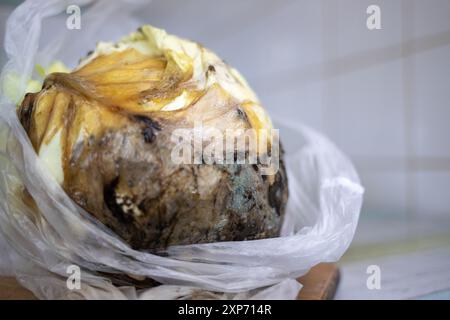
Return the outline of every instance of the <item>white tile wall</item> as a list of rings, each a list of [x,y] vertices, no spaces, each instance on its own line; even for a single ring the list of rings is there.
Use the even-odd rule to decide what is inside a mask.
[[[399,28],[401,20],[400,9],[401,11],[401,1],[395,0],[381,0],[376,1],[370,0],[350,0],[338,1],[337,12],[337,20],[338,24],[336,34],[338,39],[339,55],[344,57],[350,55],[360,52],[369,52],[376,49],[385,48],[398,45],[401,40],[401,28]],[[366,24],[367,18],[366,11],[368,7],[373,4],[378,5],[381,11],[381,30],[372,31],[367,29]],[[327,0],[323,1],[324,7],[329,7]],[[329,12],[329,16],[335,13]]]
[[[450,72],[450,44],[417,54],[414,58],[414,71],[415,75],[414,90],[414,112],[413,116],[414,126],[414,138],[417,143],[416,149],[419,156],[428,157],[443,157],[450,158],[450,92],[449,88]]]
[[[399,170],[383,170],[377,171],[373,170],[363,170],[359,169],[362,183],[366,186],[367,190],[363,207],[362,217],[371,216],[369,217],[385,218],[393,216],[400,218],[406,218],[410,215],[407,211],[407,190],[406,185],[408,181],[405,171]]]
[[[322,87],[320,83],[313,83],[300,86],[291,86],[284,90],[278,90],[274,91],[270,89],[260,90],[254,87],[265,106],[271,114],[301,122],[318,129],[324,128],[323,114],[321,102],[322,98]]]
[[[430,218],[437,217],[441,218],[449,215],[449,203],[450,181],[450,171],[443,172],[441,171],[426,171],[424,172],[419,172],[415,173],[415,178],[417,182],[417,193],[416,206],[419,213],[425,217]]]
[[[421,37],[450,31],[449,28],[450,1],[446,0],[429,0],[425,1],[417,0],[413,0],[414,10],[413,15],[411,20],[413,25],[415,37]]]
[[[344,150],[352,155],[377,158],[382,157],[403,157],[406,153],[404,142],[405,136],[405,125],[403,115],[402,75],[401,64],[397,59],[386,63],[346,74],[328,81],[328,86],[332,88],[333,92],[328,98],[328,104],[326,110],[328,120],[326,129],[329,133]]]

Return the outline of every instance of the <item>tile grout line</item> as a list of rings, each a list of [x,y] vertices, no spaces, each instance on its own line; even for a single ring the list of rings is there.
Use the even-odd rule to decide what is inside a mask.
[[[336,1],[322,0],[321,3],[321,37],[322,43],[321,47],[323,60],[325,61],[329,60],[329,57],[336,57],[338,54],[338,34],[339,18],[338,7]],[[322,125],[326,133],[331,136],[332,133],[337,134],[341,132],[334,130],[337,127],[333,124],[340,121],[337,116],[336,108],[339,106],[339,95],[335,83],[331,83],[333,79],[328,78],[327,76],[331,71],[331,66],[322,63],[321,70],[322,83],[321,86],[321,119]]]
[[[407,40],[412,39],[414,32],[412,20],[414,11],[414,1],[402,0],[401,7],[401,30],[402,44],[401,49],[402,63],[401,61],[402,75],[403,107],[404,111],[404,140],[407,158],[405,158],[406,178],[406,215],[413,219],[417,216],[416,203],[417,190],[414,167],[409,158],[416,156],[415,147],[413,141],[413,131],[414,121],[413,117],[414,85],[415,80],[414,63],[414,56],[409,53],[413,52],[413,45],[407,45]]]

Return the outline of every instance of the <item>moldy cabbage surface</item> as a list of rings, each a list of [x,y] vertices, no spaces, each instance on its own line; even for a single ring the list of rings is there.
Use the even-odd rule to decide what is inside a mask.
[[[136,249],[156,250],[172,245],[225,241],[260,239],[278,236],[288,195],[286,174],[281,157],[280,168],[275,175],[265,176],[253,164],[174,164],[170,157],[174,145],[170,134],[177,128],[192,127],[198,122],[218,129],[223,132],[227,129],[272,129],[271,121],[258,99],[241,75],[209,50],[196,43],[181,39],[149,26],[145,26],[116,43],[101,43],[71,73],[53,73],[47,76],[40,92],[27,94],[18,110],[19,118],[40,158],[44,161],[55,178],[74,201]],[[259,137],[259,143],[270,143]]]

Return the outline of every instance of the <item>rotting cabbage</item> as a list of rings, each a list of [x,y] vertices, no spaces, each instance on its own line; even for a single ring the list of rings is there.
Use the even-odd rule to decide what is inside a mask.
[[[75,202],[117,234],[134,248],[155,251],[174,245],[224,241],[263,239],[279,235],[288,195],[286,174],[282,159],[279,169],[268,175],[262,173],[259,163],[228,163],[220,162],[209,165],[203,163],[181,164],[174,163],[171,158],[175,143],[172,137],[174,130],[184,127],[196,127],[198,123],[222,132],[229,130],[239,133],[234,138],[239,138],[245,129],[255,129],[256,153],[270,153],[271,139],[266,133],[272,129],[271,121],[258,99],[241,75],[209,50],[196,43],[181,39],[151,26],[145,26],[116,43],[100,43],[72,72],[54,72],[47,75],[39,92],[27,94],[17,112],[35,150],[58,182]],[[248,153],[245,144],[233,147],[234,157]]]

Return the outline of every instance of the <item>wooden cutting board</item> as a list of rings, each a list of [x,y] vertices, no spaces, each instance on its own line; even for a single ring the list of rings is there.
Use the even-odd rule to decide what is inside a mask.
[[[339,279],[339,270],[335,264],[319,264],[311,269],[309,273],[299,278],[298,280],[303,286],[302,290],[299,293],[297,299],[304,300],[322,300],[333,299]],[[7,277],[0,277],[0,300],[27,300],[36,299],[34,295],[31,292],[19,285],[15,278]]]
[[[339,270],[336,264],[330,263],[323,263],[314,267],[305,275],[299,278],[298,280],[303,286],[298,295],[297,299],[302,300],[328,300],[333,299],[335,293],[339,282],[340,275]]]

